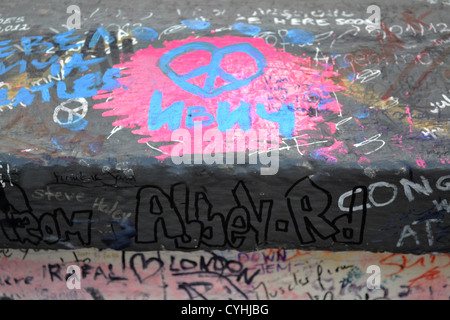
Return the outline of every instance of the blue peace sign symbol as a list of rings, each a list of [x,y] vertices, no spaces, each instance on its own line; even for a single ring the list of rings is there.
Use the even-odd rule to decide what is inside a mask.
[[[194,42],[183,45],[168,52],[161,57],[159,61],[158,66],[162,72],[168,76],[173,82],[183,89],[191,93],[208,98],[217,96],[226,91],[234,90],[247,85],[253,80],[261,75],[266,64],[266,60],[262,53],[254,47],[248,43],[241,43],[230,45],[220,48],[212,44],[205,42]],[[242,79],[237,79],[232,75],[224,71],[220,66],[222,59],[227,55],[236,52],[241,52],[247,54],[255,60],[258,70],[253,74]],[[211,60],[209,65],[203,66],[195,69],[183,75],[177,73],[169,66],[175,59],[187,53],[195,52],[203,50],[211,53]],[[186,81],[206,73],[207,75],[203,88]],[[220,77],[228,83],[219,87],[214,88],[217,77]]]

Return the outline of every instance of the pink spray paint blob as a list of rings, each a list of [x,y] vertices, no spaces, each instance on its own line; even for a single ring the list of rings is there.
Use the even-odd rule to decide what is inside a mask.
[[[133,129],[134,134],[143,136],[137,141],[141,143],[154,142],[169,142],[159,147],[164,154],[156,158],[163,159],[168,156],[175,145],[171,140],[172,131],[164,124],[159,130],[148,130],[149,107],[152,96],[156,89],[162,93],[162,110],[181,100],[185,105],[180,128],[187,129],[185,121],[188,107],[201,105],[209,113],[215,117],[219,102],[228,102],[232,111],[244,102],[251,105],[252,129],[278,129],[278,123],[262,119],[256,112],[256,105],[261,102],[269,113],[276,112],[284,105],[291,104],[295,109],[295,128],[293,135],[302,130],[315,130],[319,124],[327,126],[332,135],[336,129],[334,123],[326,123],[320,115],[310,116],[311,110],[318,110],[330,113],[340,113],[342,105],[334,99],[334,93],[346,89],[335,84],[332,78],[339,75],[330,66],[322,65],[316,69],[312,67],[311,59],[299,57],[279,50],[267,44],[261,38],[245,38],[233,36],[192,38],[164,42],[165,48],[150,47],[138,51],[132,56],[130,61],[114,66],[121,69],[120,87],[110,92],[100,91],[93,99],[108,99],[94,106],[94,109],[104,109],[103,117],[116,117],[112,125]],[[205,42],[220,48],[237,44],[249,44],[258,50],[265,58],[266,62],[262,74],[246,85],[230,91],[225,91],[215,97],[203,97],[185,90],[172,81],[158,66],[159,61],[163,55],[181,46],[196,42]],[[237,51],[224,56],[220,63],[221,69],[240,80],[254,74],[257,70],[256,61],[244,52]],[[196,50],[176,57],[169,66],[179,75],[184,75],[197,68],[209,65],[212,53],[205,50]],[[202,87],[206,81],[207,73],[188,80],[189,83]],[[216,77],[215,88],[226,85],[227,81]],[[218,123],[214,122],[202,130],[217,130]],[[246,146],[240,146],[238,151],[245,151]],[[195,129],[188,129],[193,137]],[[298,143],[307,142],[298,139]],[[327,101],[321,105],[319,101]]]

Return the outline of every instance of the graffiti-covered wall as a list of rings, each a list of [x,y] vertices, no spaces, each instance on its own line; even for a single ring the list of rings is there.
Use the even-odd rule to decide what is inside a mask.
[[[450,35],[450,3],[443,1],[402,1],[393,3],[362,1],[250,1],[243,6],[241,2],[195,1],[185,4],[174,1],[97,1],[40,1],[38,6],[23,0],[0,6],[0,245],[3,255],[0,265],[0,291],[6,298],[148,298],[152,299],[205,298],[294,299],[448,298],[448,280],[450,163],[449,148],[450,65],[448,58]],[[82,266],[83,291],[66,291],[65,269],[71,262]],[[381,268],[381,288],[374,292],[366,288],[367,267],[375,265]],[[164,290],[148,290],[150,285]]]
[[[161,251],[141,252],[85,249],[81,250],[43,251],[27,249],[14,250],[2,250],[0,264],[0,291],[4,299],[97,299],[119,299],[144,300],[148,299],[207,300],[284,300],[288,299],[317,300],[349,299],[358,300],[419,299],[449,299],[448,278],[449,255],[421,255],[385,253],[308,251],[273,249],[249,252],[239,252],[234,250],[185,252],[175,251]],[[71,265],[80,266],[81,290],[69,290],[66,285],[67,269]],[[374,272],[367,273],[367,268],[377,264],[381,271],[379,289],[370,289],[367,284]]]

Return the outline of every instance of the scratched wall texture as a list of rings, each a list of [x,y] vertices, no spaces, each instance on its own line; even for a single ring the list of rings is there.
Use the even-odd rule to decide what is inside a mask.
[[[379,2],[380,14],[379,29],[370,22],[369,1],[247,1],[244,8],[240,1],[191,1],[186,5],[175,1],[39,1],[39,6],[20,0],[0,6],[0,233],[0,294],[9,299],[175,299],[216,299],[225,297],[255,299],[448,299],[450,157],[449,153],[450,89],[450,2],[444,0]],[[65,283],[65,270],[71,262],[82,266],[82,290],[67,290]],[[367,266],[379,265],[382,276],[381,290],[367,290]],[[68,30],[69,5],[81,7],[80,29]]]
[[[342,299],[371,300],[378,299],[449,299],[448,283],[450,258],[448,254],[434,255],[422,255],[383,253],[310,251],[271,249],[251,252],[225,251],[198,251],[193,253],[166,251],[139,252],[89,249],[49,251],[26,249],[9,250],[1,251],[0,276],[0,290],[3,299],[189,299],[193,300],[234,299],[248,300],[303,299],[323,300]],[[79,265],[81,269],[81,290],[67,290],[65,278],[67,266],[71,264]],[[367,267],[374,264],[379,265],[382,273],[380,290],[368,290],[366,283],[369,276],[366,272]]]

